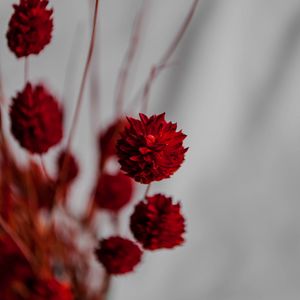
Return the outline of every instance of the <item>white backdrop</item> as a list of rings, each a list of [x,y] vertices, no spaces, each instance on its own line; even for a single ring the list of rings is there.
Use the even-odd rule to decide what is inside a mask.
[[[202,0],[194,20],[176,54],[174,66],[165,72],[155,85],[151,95],[150,113],[166,111],[168,120],[176,121],[188,136],[186,144],[190,147],[184,167],[171,179],[153,186],[152,191],[162,191],[182,200],[188,227],[185,246],[173,251],[164,251],[146,255],[143,264],[135,274],[116,278],[111,299],[116,300],[259,300],[299,300],[300,293],[300,114],[300,0]],[[34,80],[45,79],[59,97],[65,95],[66,106],[71,111],[74,104],[87,47],[89,28],[88,0],[52,0],[55,11],[55,29],[53,42],[40,57],[30,59],[30,77]],[[140,0],[103,0],[101,6],[96,66],[93,72],[99,72],[101,102],[99,112],[99,123],[103,125],[112,117],[114,88],[118,70],[127,46],[134,17],[140,6]],[[156,62],[171,40],[190,5],[191,0],[152,0],[147,15],[142,47],[132,87],[134,92],[143,81],[151,65]],[[11,97],[23,84],[23,64],[15,59],[8,51],[4,37],[11,12],[11,0],[2,0],[0,6],[0,54],[6,97]],[[78,209],[82,205],[80,201],[89,189],[93,171],[93,153],[87,145],[93,140],[89,130],[88,105],[83,112],[74,148],[84,167],[78,190]],[[72,42],[74,59],[71,65],[71,76],[67,79],[68,89],[64,92],[64,79]]]

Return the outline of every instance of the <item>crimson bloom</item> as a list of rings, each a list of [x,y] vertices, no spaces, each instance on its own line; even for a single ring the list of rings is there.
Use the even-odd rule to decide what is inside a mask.
[[[176,131],[177,127],[177,123],[166,122],[165,117],[165,113],[158,115],[154,115],[149,118],[145,114],[140,114],[140,120],[128,117],[129,123],[121,134],[121,138],[118,140],[116,148],[119,161],[121,165],[121,169],[138,182],[147,184],[153,181],[159,181],[163,179],[168,178],[179,168],[184,160],[184,156],[187,149],[183,147],[183,141],[186,136],[180,131]]]
[[[58,157],[57,162],[57,166],[60,173],[61,169],[65,167],[65,171],[62,171],[62,176],[61,180],[65,183],[68,184],[72,183],[79,173],[79,167],[77,161],[72,153],[64,151],[62,151]]]
[[[10,109],[11,129],[12,133],[22,147],[33,153],[37,153],[41,154],[47,152],[49,148],[59,143],[63,135],[63,126],[62,122],[63,118],[63,113],[57,101],[43,85],[32,86],[29,82],[27,84],[23,91],[18,93],[16,97],[14,98]]]
[[[97,205],[101,208],[109,210],[113,212],[117,212],[127,204],[130,202],[132,196],[133,190],[133,183],[131,178],[121,172],[117,172],[119,173],[112,175],[105,173],[100,176],[96,187],[95,196],[95,201]]]
[[[136,240],[142,244],[145,249],[154,250],[164,248],[173,248],[182,244],[184,241],[183,235],[185,231],[185,221],[180,211],[180,203],[172,204],[172,198],[160,194],[146,197],[146,200],[137,204],[130,220],[130,228]]]
[[[43,50],[46,45],[50,43],[52,35],[53,25],[52,15],[53,11],[52,9],[47,9],[48,4],[48,0],[20,0],[20,3],[13,5],[14,9],[14,12],[10,20],[7,35],[8,45],[11,51],[19,58],[28,56],[32,54],[38,54]]]
[[[130,240],[118,236],[114,236],[109,238],[101,240],[99,243],[99,247],[96,249],[95,253],[98,259],[102,264],[106,270],[110,274],[124,274],[133,271],[134,267],[141,261],[142,252],[136,244]]]

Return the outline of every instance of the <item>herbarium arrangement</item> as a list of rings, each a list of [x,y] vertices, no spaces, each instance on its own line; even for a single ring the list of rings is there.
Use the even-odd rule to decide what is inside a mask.
[[[0,300],[101,300],[107,298],[111,276],[126,274],[133,271],[142,260],[143,252],[174,248],[184,243],[185,223],[180,204],[173,201],[172,197],[161,194],[149,194],[150,183],[171,177],[180,167],[184,160],[187,149],[183,144],[186,135],[177,129],[177,124],[166,120],[165,113],[149,116],[146,112],[150,89],[153,82],[168,63],[190,22],[199,1],[194,1],[190,10],[174,39],[159,63],[152,68],[142,90],[140,100],[144,110],[135,117],[127,114],[123,107],[122,91],[125,87],[129,69],[134,56],[139,21],[137,22],[125,61],[120,73],[118,88],[117,113],[113,122],[98,134],[98,170],[94,187],[87,199],[87,208],[80,218],[74,216],[68,211],[69,191],[80,171],[80,166],[71,149],[78,117],[83,103],[83,97],[94,50],[100,0],[94,0],[93,24],[88,53],[70,132],[66,133],[64,129],[64,111],[61,103],[45,84],[31,82],[29,78],[30,56],[41,55],[44,48],[51,42],[54,12],[48,0],[20,0],[13,7],[13,13],[9,22],[6,36],[8,48],[24,65],[24,86],[8,99],[0,95],[0,277]],[[137,183],[146,185],[145,196],[133,208],[128,224],[131,236],[121,236],[119,229],[119,218],[123,208],[132,201],[134,188]],[[109,212],[111,219],[112,235],[103,237],[94,226],[95,216],[101,211]],[[43,160],[44,156],[62,142],[64,136],[66,141],[57,156],[55,176],[49,174]],[[7,134],[11,134],[28,157],[27,164],[20,164],[10,149]],[[4,131],[3,114],[9,114],[9,130]],[[96,263],[102,273],[96,279],[91,275]],[[119,167],[112,169],[107,166],[113,164]],[[8,100],[9,110],[4,104]]]

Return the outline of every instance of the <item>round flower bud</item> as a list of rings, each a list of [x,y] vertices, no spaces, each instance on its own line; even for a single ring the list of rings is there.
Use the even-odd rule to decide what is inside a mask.
[[[184,241],[183,235],[185,231],[185,220],[181,213],[179,203],[175,204],[172,203],[172,198],[159,194],[146,197],[146,200],[137,204],[130,220],[130,228],[137,241],[141,243],[144,249],[153,250],[165,248],[169,249],[181,245]]]
[[[116,173],[118,174],[112,175],[105,173],[100,175],[96,188],[95,195],[95,202],[97,206],[103,209],[106,209],[113,212],[117,212],[127,204],[130,202],[132,196],[133,190],[133,182],[131,178],[121,172]]]
[[[32,54],[39,54],[51,40],[53,25],[52,15],[53,11],[52,9],[47,9],[48,0],[20,0],[20,3],[13,5],[14,9],[14,12],[10,20],[8,31],[6,36],[10,50],[19,58],[28,56]]]
[[[132,271],[135,267],[141,260],[142,252],[138,246],[132,241],[118,236],[114,236],[100,241],[99,246],[96,250],[95,253],[99,261],[104,267],[106,269],[107,273],[116,275],[119,274],[124,274]]]
[[[183,141],[186,136],[180,131],[176,131],[177,127],[176,123],[166,122],[164,113],[159,115],[154,115],[149,118],[145,114],[140,114],[140,120],[132,118],[127,118],[129,123],[121,134],[121,138],[117,142],[116,150],[122,170],[138,182],[147,184],[153,181],[159,181],[163,179],[168,178],[178,170],[184,160],[184,156],[187,149],[183,147]]]
[[[63,134],[63,113],[57,101],[42,84],[34,87],[29,83],[28,83],[22,92],[19,92],[12,102],[10,110],[11,129],[12,133],[21,146],[29,151],[28,152],[41,154],[47,152],[49,148],[56,145],[61,141]]]
[[[73,154],[69,152],[67,153],[66,151],[62,151],[59,155],[57,161],[57,166],[60,174],[61,171],[61,180],[62,180],[64,184],[71,184],[79,174],[79,167],[77,162]],[[62,171],[62,168],[65,168],[65,171]]]

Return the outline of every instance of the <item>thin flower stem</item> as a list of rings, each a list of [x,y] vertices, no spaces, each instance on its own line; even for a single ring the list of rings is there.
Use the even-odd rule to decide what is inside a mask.
[[[198,3],[199,5],[200,0],[194,0],[190,9],[185,19],[182,24],[181,28],[180,29],[176,35],[173,41],[167,50],[164,55],[161,59],[160,63],[157,65],[166,65],[170,58],[173,54],[181,40],[187,29],[191,21],[196,10]]]
[[[120,235],[121,224],[120,223],[120,218],[119,213],[113,213],[111,217],[112,217],[112,224],[114,229],[114,233],[117,235]]]
[[[82,223],[86,224],[91,225],[94,216],[96,211],[96,206],[94,198],[95,192],[96,191],[94,191],[91,197],[91,199],[88,204],[85,214],[84,218],[82,219]]]
[[[145,199],[148,195],[150,190],[151,184],[152,183],[149,183],[146,188],[144,196]]]
[[[24,62],[24,84],[26,85],[29,79],[29,57],[25,57]]]
[[[130,40],[129,46],[122,63],[120,71],[117,79],[115,100],[116,104],[116,117],[120,117],[123,111],[124,100],[130,72],[134,61],[136,57],[140,42],[141,38],[141,33],[143,26],[146,11],[149,3],[148,1],[144,1],[142,7],[135,18]]]
[[[100,1],[101,0],[95,0],[95,5],[93,19],[93,24],[91,37],[90,42],[89,49],[85,66],[82,79],[81,81],[79,93],[76,104],[75,113],[72,122],[69,136],[67,142],[66,150],[68,151],[71,145],[71,143],[73,139],[75,131],[83,101],[83,96],[87,79],[88,74],[90,67],[93,54],[94,50],[96,34],[96,28],[98,16],[98,9]]]
[[[41,154],[40,156],[40,161],[41,167],[46,178],[49,180],[52,178],[50,177],[46,167],[45,162]]]
[[[80,49],[78,41],[78,36],[81,31],[82,33],[82,28],[81,24],[77,24],[74,32],[74,36],[73,36],[69,54],[67,61],[65,74],[64,75],[63,86],[63,90],[61,98],[61,103],[65,102],[67,98],[68,93],[71,88],[71,86],[74,81],[75,74],[77,64],[76,63],[78,60],[78,53]]]
[[[37,228],[35,214],[38,207],[39,200],[38,199],[38,195],[37,188],[35,185],[32,167],[32,155],[28,153],[27,157],[28,165],[28,171],[26,171],[24,178],[24,182],[26,186],[27,199],[26,203],[26,207],[27,213],[31,222],[31,225],[35,228]]]
[[[93,136],[97,136],[101,121],[100,118],[99,109],[101,102],[102,85],[101,81],[100,70],[101,62],[99,53],[100,51],[99,42],[101,46],[100,34],[97,34],[95,45],[95,51],[99,54],[93,57],[92,61],[90,75],[90,100],[89,104],[90,114],[90,124],[91,128],[90,129],[93,134]],[[89,1],[91,13],[93,13],[93,9],[94,9],[92,1]],[[99,29],[98,32],[99,33]]]
[[[165,67],[169,65],[169,61],[177,48],[188,27],[189,26],[194,15],[198,4],[199,4],[200,0],[194,0],[190,9],[180,28],[170,45],[164,53],[158,63],[152,67],[150,71],[147,79],[142,88],[134,99],[139,98],[140,95],[142,95],[142,111],[146,113],[148,108],[149,100],[149,96],[151,87],[154,81]]]
[[[83,97],[87,79],[89,69],[90,69],[91,62],[94,50],[96,34],[96,28],[98,17],[98,8],[101,0],[95,0],[94,12],[93,17],[93,24],[91,37],[89,47],[87,58],[80,86],[78,97],[76,103],[75,111],[73,119],[71,125],[70,133],[67,139],[66,149],[66,153],[68,153],[70,149],[72,141],[74,137],[75,131],[82,105],[83,101]],[[59,187],[59,183],[62,182],[67,173],[68,155],[66,155],[63,161],[61,171],[60,169],[59,176],[58,185],[55,192],[54,201],[55,201],[58,193]]]
[[[91,225],[91,223],[95,214],[97,206],[95,202],[95,198],[96,190],[94,190],[91,195],[90,200],[88,203],[85,215],[82,221],[84,224],[88,224]],[[103,165],[99,167],[97,178],[99,178],[99,177],[103,171],[104,166]]]

